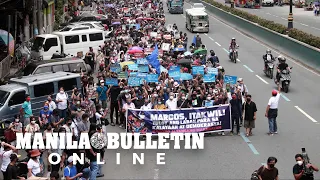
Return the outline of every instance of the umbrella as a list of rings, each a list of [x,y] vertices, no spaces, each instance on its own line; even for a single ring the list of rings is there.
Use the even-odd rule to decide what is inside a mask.
[[[115,6],[112,4],[106,4],[105,7],[113,8]]]
[[[113,22],[112,25],[120,25],[122,23],[118,22]]]
[[[177,52],[180,51],[178,52],[182,51],[185,51],[185,48],[181,47],[176,47],[178,48],[174,48],[173,51]]]
[[[196,54],[201,54],[206,55],[207,54],[207,50],[205,49],[198,49],[193,53]]]
[[[138,50],[139,52],[143,51],[143,48],[136,46],[132,47],[128,50]]]
[[[188,51],[184,53],[184,56],[191,56],[193,54],[189,51]]]
[[[143,20],[146,20],[151,21],[155,19],[153,18],[143,18]]]
[[[188,59],[184,58],[185,59],[181,59],[176,63],[179,64],[192,64],[193,62],[193,60],[192,59]]]
[[[126,62],[121,62],[120,64],[121,68],[122,68],[127,65],[136,64],[132,61],[124,61]]]
[[[8,46],[9,43],[9,52],[11,56],[12,55],[14,54],[14,40],[13,36],[9,33],[9,35],[7,31],[3,30],[0,29],[0,41],[7,46]],[[8,34],[9,36],[9,42],[8,41]]]
[[[131,49],[133,50],[129,50],[127,53],[129,54],[142,53],[143,51],[144,50],[136,49]]]

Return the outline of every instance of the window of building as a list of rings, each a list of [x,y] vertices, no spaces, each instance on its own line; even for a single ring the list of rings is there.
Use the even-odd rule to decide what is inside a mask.
[[[49,83],[44,84],[36,85],[32,88],[34,88],[34,96],[37,97],[47,96],[53,94],[54,92],[54,84],[51,82]]]
[[[11,98],[8,104],[10,106],[19,105],[23,103],[24,103],[25,99],[26,92],[24,90],[22,91],[16,92]]]
[[[62,80],[58,82],[58,87],[60,87],[58,88],[63,87],[65,91],[68,91],[73,90],[74,85],[75,86],[77,86],[77,79],[75,78],[70,79]]]
[[[70,44],[79,43],[79,35],[75,35],[71,36],[66,36],[65,38],[65,42],[66,44]]]
[[[99,41],[103,40],[103,36],[102,33],[96,33],[92,34],[89,34],[89,37],[90,41]]]

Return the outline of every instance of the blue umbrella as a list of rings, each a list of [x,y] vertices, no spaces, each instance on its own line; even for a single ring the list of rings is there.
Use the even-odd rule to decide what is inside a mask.
[[[173,52],[174,51],[176,52],[181,51],[185,51],[185,48],[174,48]]]

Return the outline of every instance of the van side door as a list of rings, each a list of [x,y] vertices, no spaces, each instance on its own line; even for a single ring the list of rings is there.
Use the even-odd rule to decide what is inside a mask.
[[[25,100],[26,91],[24,90],[16,90],[18,91],[14,91],[10,92],[12,93],[8,102],[9,111],[7,112],[5,117],[1,117],[4,119],[13,119],[13,116],[20,113],[20,110]]]

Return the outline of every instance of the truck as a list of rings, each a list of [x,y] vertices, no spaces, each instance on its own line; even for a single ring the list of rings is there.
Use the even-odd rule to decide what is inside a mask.
[[[168,0],[167,3],[168,11],[172,14],[183,14],[183,7],[184,3],[183,0]]]
[[[209,31],[209,21],[208,14],[205,12],[201,10],[197,9],[187,9],[186,12],[186,29],[187,29],[193,33],[194,32],[203,32],[208,33]]]

